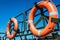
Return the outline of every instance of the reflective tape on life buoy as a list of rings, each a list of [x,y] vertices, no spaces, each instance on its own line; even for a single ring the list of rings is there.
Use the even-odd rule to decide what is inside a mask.
[[[58,12],[56,6],[51,2],[46,1],[42,1],[37,3],[40,8],[46,8],[48,10],[49,14],[49,18],[47,26],[42,30],[37,30],[34,25],[33,20],[34,20],[34,16],[36,12],[36,11],[39,9],[35,6],[34,5],[30,12],[28,20],[28,23],[30,27],[29,27],[31,32],[36,36],[42,36],[40,37],[48,35],[50,33],[51,33],[54,28],[55,24],[54,22],[51,22],[51,19],[54,18],[58,18]]]
[[[12,38],[18,33],[16,32],[18,29],[18,22],[15,18],[11,18],[11,19],[8,23],[7,28],[7,32],[6,30],[7,34],[7,37],[11,39]],[[15,30],[11,35],[10,33],[10,29],[11,23],[14,23],[14,30]]]

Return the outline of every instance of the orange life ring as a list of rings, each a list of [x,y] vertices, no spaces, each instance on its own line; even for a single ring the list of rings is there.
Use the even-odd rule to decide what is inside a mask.
[[[16,19],[15,18],[11,18],[11,19],[8,23],[7,28],[7,32],[6,30],[7,34],[7,37],[11,39],[12,38],[18,33],[16,32],[18,29],[18,23]],[[15,30],[11,35],[10,32],[10,26],[13,21],[14,25],[14,30]]]
[[[42,36],[40,37],[45,36],[51,32],[52,32],[53,28],[54,30],[55,23],[50,21],[52,20],[50,19],[54,18],[58,18],[58,13],[57,9],[53,3],[48,1],[42,1],[37,3],[40,8],[44,8],[43,7],[47,9],[49,13],[49,18],[47,26],[42,30],[37,30],[34,25],[33,20],[34,20],[34,16],[36,12],[36,11],[39,9],[35,6],[34,5],[30,12],[28,20],[28,23],[30,27],[29,27],[31,32],[36,36]]]

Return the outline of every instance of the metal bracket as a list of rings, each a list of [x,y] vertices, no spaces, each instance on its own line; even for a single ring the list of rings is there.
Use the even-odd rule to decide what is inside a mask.
[[[60,23],[60,19],[58,18],[52,18],[52,20],[51,21],[56,23]]]

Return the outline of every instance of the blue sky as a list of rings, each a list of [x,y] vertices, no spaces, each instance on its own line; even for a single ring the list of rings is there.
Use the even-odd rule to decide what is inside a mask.
[[[6,28],[7,23],[9,19],[9,18],[14,17],[20,13],[23,12],[33,6],[35,1],[31,0],[0,0],[0,27],[1,29],[0,30],[2,30],[2,27]]]
[[[6,27],[10,17],[11,18],[17,16],[19,14],[30,8],[34,5],[35,2],[39,2],[40,0],[0,0],[0,32],[6,32]],[[60,1],[59,0],[52,0],[52,2],[56,5],[60,3]],[[60,11],[60,8],[58,8],[58,13],[59,13],[59,15],[60,15],[60,12],[59,11]],[[59,17],[60,17],[60,16]]]

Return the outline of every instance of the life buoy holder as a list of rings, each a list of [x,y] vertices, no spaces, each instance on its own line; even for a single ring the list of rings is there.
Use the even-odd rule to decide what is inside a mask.
[[[18,22],[15,18],[11,18],[8,23],[6,33],[8,34],[6,34],[9,39],[12,39],[14,37],[16,37],[14,36],[18,33],[16,32],[18,29]],[[11,23],[14,23],[14,30],[15,30],[11,35],[10,33],[10,29]]]
[[[33,20],[34,20],[34,16],[36,12],[36,11],[39,9],[35,6],[34,5],[30,12],[28,20],[29,27],[31,32],[36,36],[42,36],[40,37],[48,35],[50,33],[51,33],[54,28],[55,24],[54,22],[51,22],[52,18],[58,18],[58,12],[56,7],[52,2],[46,1],[42,1],[37,3],[40,8],[46,8],[48,10],[49,14],[49,18],[47,26],[42,30],[38,30],[35,28]]]

